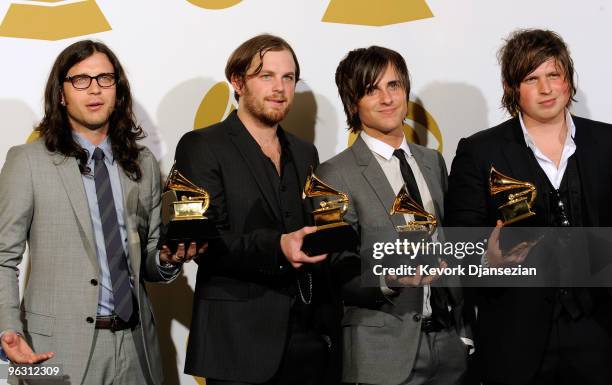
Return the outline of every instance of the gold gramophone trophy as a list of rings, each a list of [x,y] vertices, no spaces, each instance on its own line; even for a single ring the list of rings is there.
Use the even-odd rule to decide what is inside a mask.
[[[501,211],[503,225],[508,225],[513,223],[535,215],[531,209],[536,198],[537,192],[535,185],[529,182],[521,181],[507,176],[501,173],[491,166],[489,182],[489,190],[491,196],[507,191],[519,190],[518,192],[510,193],[507,198],[507,202],[497,208]]]
[[[168,176],[162,195],[162,204],[161,211],[163,228],[161,244],[164,244],[174,250],[179,243],[186,243],[186,247],[192,241],[199,242],[211,238],[212,225],[208,218],[204,215],[209,206],[210,198],[207,191],[197,186],[185,177],[173,166]]]
[[[404,214],[409,214],[414,216],[414,220],[408,222],[404,225],[396,226],[396,230],[400,233],[405,233],[409,232],[415,235],[421,235],[424,237],[430,237],[437,228],[437,221],[434,215],[429,213],[411,197],[407,190],[406,185],[404,185],[397,194],[390,212],[390,216],[397,213]],[[424,219],[418,220],[417,217],[420,217]]]
[[[348,196],[344,193],[333,188],[322,181],[315,175],[312,167],[310,173],[306,181],[302,197],[302,199],[328,196],[339,197],[332,200],[321,200],[319,207],[312,212],[317,231],[308,235],[304,238],[302,249],[307,255],[318,255],[333,252],[354,249],[357,243],[357,235],[352,226],[343,220],[343,216],[346,212],[348,208],[349,202]]]
[[[435,231],[437,227],[437,221],[435,216],[429,213],[418,203],[411,197],[405,184],[404,184],[396,196],[390,211],[390,215],[401,214],[408,214],[413,216],[413,219],[409,221],[404,225],[400,225],[396,226],[399,239],[406,240],[413,242],[418,242],[429,239]],[[422,264],[433,264],[438,260],[438,256],[434,255],[430,256],[425,253],[420,253],[409,258],[402,256],[386,256],[389,260],[391,265],[406,264],[414,266]],[[412,243],[410,243],[409,248],[411,255],[413,248]]]

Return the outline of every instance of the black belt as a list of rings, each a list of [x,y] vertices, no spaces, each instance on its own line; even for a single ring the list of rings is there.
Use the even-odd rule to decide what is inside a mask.
[[[139,318],[138,313],[134,313],[128,322],[124,321],[116,315],[106,316],[96,316],[95,329],[107,329],[113,332],[127,329],[131,329],[139,324]]]
[[[434,318],[433,317],[429,317],[427,318],[423,318],[421,322],[421,331],[426,333],[437,332],[438,332],[444,329],[444,326],[438,321]]]

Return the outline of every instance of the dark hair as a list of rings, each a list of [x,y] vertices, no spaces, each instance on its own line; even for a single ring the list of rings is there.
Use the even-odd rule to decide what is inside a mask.
[[[98,52],[106,55],[114,68],[116,83],[116,100],[114,109],[109,119],[109,136],[114,158],[130,178],[136,181],[140,180],[142,173],[137,161],[139,153],[143,148],[135,142],[145,136],[141,127],[137,125],[132,108],[132,100],[128,80],[122,67],[114,53],[103,43],[90,40],[84,40],[72,44],[62,51],[57,58],[52,68],[46,85],[44,97],[44,117],[36,129],[44,140],[47,149],[52,152],[57,152],[69,157],[75,157],[79,162],[80,173],[85,174],[91,172],[86,165],[88,157],[87,151],[80,146],[74,139],[72,135],[72,130],[65,107],[61,104],[64,81],[70,68]]]
[[[300,73],[299,63],[295,53],[290,45],[283,39],[277,36],[266,34],[260,34],[246,41],[233,51],[227,62],[225,69],[225,75],[230,84],[234,78],[241,83],[245,81],[249,67],[253,58],[258,55],[261,61],[258,67],[251,74],[256,75],[261,71],[263,64],[263,58],[266,53],[270,51],[281,51],[286,50],[290,52],[293,58],[295,65],[295,78],[296,84],[299,79]],[[234,91],[235,100],[239,101],[239,95]]]
[[[575,100],[576,89],[574,81],[574,65],[567,46],[561,37],[553,31],[536,29],[523,29],[512,32],[498,52],[498,59],[500,63],[504,90],[502,98],[502,106],[513,116],[517,116],[520,111],[520,94],[519,90],[521,83],[527,76],[548,59],[553,58],[558,68],[569,85],[570,95],[568,106]]]
[[[402,56],[394,50],[378,46],[371,46],[367,48],[361,48],[350,51],[339,64],[336,70],[335,80],[347,119],[348,128],[355,134],[362,129],[357,106],[361,98],[368,92],[376,86],[384,72],[389,65],[393,65],[401,85],[405,88],[407,101],[410,93],[410,79],[406,64]]]

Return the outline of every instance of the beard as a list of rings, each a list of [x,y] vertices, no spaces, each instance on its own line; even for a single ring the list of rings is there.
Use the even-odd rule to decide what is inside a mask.
[[[241,99],[243,99],[246,110],[254,117],[262,123],[268,126],[274,126],[283,120],[286,116],[291,106],[291,102],[288,102],[284,108],[280,109],[266,108],[265,102],[253,96],[247,88]],[[284,100],[288,100],[285,96]]]

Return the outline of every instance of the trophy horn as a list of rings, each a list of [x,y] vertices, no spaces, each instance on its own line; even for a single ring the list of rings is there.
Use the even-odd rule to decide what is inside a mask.
[[[405,214],[412,214],[412,215],[426,218],[426,221],[413,221],[417,224],[426,224],[436,226],[438,221],[437,221],[435,216],[429,213],[411,197],[404,184],[395,198],[389,214],[393,215],[398,213]]]
[[[164,192],[172,190],[194,193],[197,196],[189,197],[183,197],[182,200],[204,200],[202,208],[205,212],[208,208],[210,203],[210,197],[207,191],[193,183],[180,173],[173,164],[164,187]]]
[[[347,209],[349,200],[347,194],[337,190],[324,182],[315,175],[312,166],[310,169],[310,175],[307,177],[302,196],[303,200],[307,197],[335,196],[340,197],[334,200],[326,201],[325,200],[320,203],[321,208],[342,207],[341,209],[342,215]]]
[[[530,208],[536,199],[537,193],[535,185],[529,182],[517,180],[498,171],[491,165],[489,183],[489,191],[492,196],[505,191],[522,190],[508,196],[509,201],[515,201],[516,199],[526,195],[530,195],[528,204]]]

